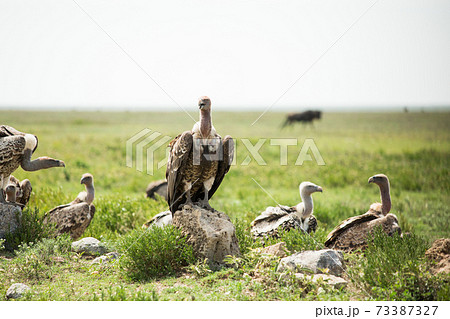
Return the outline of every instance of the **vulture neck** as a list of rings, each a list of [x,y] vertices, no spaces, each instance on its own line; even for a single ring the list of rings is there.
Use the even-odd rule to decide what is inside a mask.
[[[308,193],[302,190],[300,193],[303,205],[303,212],[301,217],[304,219],[308,217],[312,214],[313,210],[313,202],[311,194]],[[301,203],[297,205],[297,208],[300,204],[301,206]]]
[[[95,194],[95,191],[93,181],[92,183],[85,185],[86,191],[86,201],[89,205],[93,202]]]
[[[31,160],[32,153],[32,149],[25,149],[24,151],[23,158],[21,164],[22,168],[26,171],[35,171],[37,170],[61,166],[61,162],[58,160],[53,159],[48,157],[40,157],[34,160]]]
[[[212,120],[211,113],[209,109],[207,110],[203,109],[201,110],[200,111],[200,131],[202,138],[208,138],[211,132],[212,126]]]
[[[382,214],[384,215],[388,213],[391,209],[390,187],[388,181],[386,181],[386,182],[379,185],[381,198],[381,206]]]

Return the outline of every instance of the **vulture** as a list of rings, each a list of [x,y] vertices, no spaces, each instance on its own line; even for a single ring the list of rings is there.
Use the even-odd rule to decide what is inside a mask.
[[[16,186],[12,184],[8,184],[5,189],[6,201],[6,203],[11,204],[17,205],[16,197],[17,193]],[[19,206],[23,207],[24,206],[19,204],[18,206]]]
[[[144,228],[155,227],[153,226],[162,227],[173,224],[172,223],[172,215],[171,211],[165,211],[156,215],[150,220],[145,223],[142,227]]]
[[[306,233],[315,232],[317,225],[317,221],[313,213],[313,206],[312,193],[317,192],[323,192],[322,187],[310,182],[303,182],[299,185],[299,189],[302,202],[292,207],[284,206],[280,205],[276,207],[269,207],[251,223],[251,230],[253,237],[257,238],[269,236],[275,237],[279,237],[278,231],[280,230],[300,229]]]
[[[25,179],[21,181],[16,178],[12,175],[10,177],[10,183],[14,185],[16,188],[16,202],[25,206],[26,206],[30,198],[32,190],[31,182],[27,179]]]
[[[401,233],[397,217],[393,214],[389,213],[391,208],[390,187],[389,180],[387,176],[383,174],[378,174],[369,178],[368,183],[373,183],[379,186],[381,198],[381,203],[374,203],[370,206],[369,211],[361,215],[351,217],[343,221],[328,234],[325,246],[329,248],[338,249],[350,252],[354,250],[367,248],[367,237],[377,226],[381,226],[384,232],[391,236],[395,233]]]
[[[63,161],[47,157],[40,157],[31,161],[31,157],[38,145],[38,140],[36,136],[18,131],[10,126],[4,125],[0,125],[0,203],[5,201],[3,193],[4,190],[9,183],[11,174],[20,166],[26,171],[33,171],[55,167],[66,167]]]
[[[85,185],[86,191],[80,192],[78,196],[69,204],[57,206],[45,214],[44,219],[44,223],[52,223],[56,224],[57,233],[60,234],[68,232],[73,240],[78,239],[89,225],[95,213],[95,207],[92,203],[94,199],[94,180],[92,175],[88,173],[82,175],[80,183]]]
[[[183,204],[192,205],[195,203],[209,210],[212,210],[209,201],[220,185],[225,175],[229,170],[234,154],[234,142],[231,136],[226,136],[223,140],[217,133],[212,123],[211,112],[211,101],[208,97],[204,96],[199,99],[200,119],[194,126],[192,131],[187,131],[179,135],[169,143],[170,150],[166,173],[169,209],[174,214]]]
[[[156,194],[157,194],[162,197],[167,201],[168,200],[167,195],[167,181],[165,180],[159,180],[157,181],[152,182],[147,186],[146,193],[147,197],[155,200],[157,199]]]

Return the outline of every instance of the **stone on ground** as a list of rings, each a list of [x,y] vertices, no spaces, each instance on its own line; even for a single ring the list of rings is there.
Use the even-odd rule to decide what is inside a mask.
[[[9,299],[18,299],[22,297],[26,292],[30,290],[30,287],[24,284],[20,283],[13,283],[8,289],[6,293],[6,298]]]
[[[5,238],[7,234],[15,232],[20,226],[20,220],[22,215],[22,211],[18,206],[7,204],[0,203],[0,238]]]
[[[224,258],[228,255],[239,256],[240,252],[237,238],[235,232],[235,227],[228,216],[222,212],[207,210],[195,205],[192,207],[186,204],[181,211],[179,210],[174,213],[173,224],[175,227],[180,228],[183,234],[187,238],[187,242],[193,246],[194,252],[198,258],[204,259],[207,258],[210,263],[222,264]]]
[[[431,269],[432,274],[444,273],[446,274],[450,273],[450,238],[442,238],[436,240],[432,245],[430,249],[425,252],[425,256],[435,262]]]
[[[90,263],[94,264],[98,263],[101,264],[106,263],[108,262],[119,258],[119,254],[116,252],[111,252],[96,258]]]
[[[267,254],[282,258],[287,256],[287,252],[286,243],[284,242],[279,242],[279,243],[269,246],[262,248],[256,248],[255,251],[260,253],[263,254]]]
[[[80,240],[76,241],[72,243],[72,250],[78,253],[83,253],[86,255],[102,255],[106,253],[107,253],[107,248],[98,240],[92,237],[87,237]]]
[[[323,273],[324,269],[328,269],[328,273],[334,275],[340,275],[343,271],[343,256],[342,252],[330,249],[322,249],[324,250],[312,251],[305,251],[296,253],[281,260],[279,265],[277,271],[282,272],[290,269],[296,272],[311,271],[314,273]]]

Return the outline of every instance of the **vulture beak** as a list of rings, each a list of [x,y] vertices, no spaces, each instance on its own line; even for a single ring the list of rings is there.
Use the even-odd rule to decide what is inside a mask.
[[[317,187],[317,191],[322,193],[323,192],[323,188],[319,186]]]
[[[369,185],[371,183],[374,183],[374,177],[370,177],[368,181]]]
[[[204,108],[205,104],[204,102],[200,102],[199,105],[199,109],[202,110]]]
[[[80,181],[80,184],[85,184],[86,182],[86,178],[82,178]]]

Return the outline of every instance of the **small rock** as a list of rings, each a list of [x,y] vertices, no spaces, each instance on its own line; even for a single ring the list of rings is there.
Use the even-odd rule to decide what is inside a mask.
[[[91,262],[91,264],[95,264],[97,263],[102,264],[118,258],[119,256],[120,255],[116,252],[111,252],[96,258]]]
[[[6,293],[6,298],[9,299],[18,299],[22,297],[26,292],[30,290],[30,287],[24,284],[20,283],[13,283],[8,289]]]
[[[225,257],[229,255],[234,256],[240,256],[240,252],[234,226],[228,216],[222,212],[216,211],[212,211],[204,209],[195,205],[192,207],[186,204],[181,211],[179,210],[174,213],[173,224],[176,227],[181,228],[183,235],[187,237],[187,242],[193,246],[194,252],[198,258],[203,259],[207,258],[210,263],[222,264]]]
[[[72,243],[72,250],[78,253],[83,253],[86,255],[102,255],[106,253],[107,253],[107,248],[98,240],[92,237],[87,237]]]
[[[280,242],[279,243],[263,248],[258,248],[254,250],[256,251],[263,254],[269,254],[277,257],[281,257],[282,258],[287,256],[286,242]]]
[[[311,279],[313,283],[314,282],[322,281],[328,285],[332,286],[337,289],[339,289],[345,287],[348,283],[347,281],[342,278],[336,276],[325,274],[314,274],[312,277],[304,274],[299,273],[295,273],[295,277],[299,279]]]
[[[301,271],[306,269],[315,273],[322,273],[322,269],[328,269],[330,274],[336,275],[340,275],[343,271],[343,256],[342,252],[330,249],[322,249],[324,250],[312,251],[307,251],[299,252],[290,256],[281,259],[280,263],[277,270],[278,272],[282,272],[291,269],[295,271]]]

